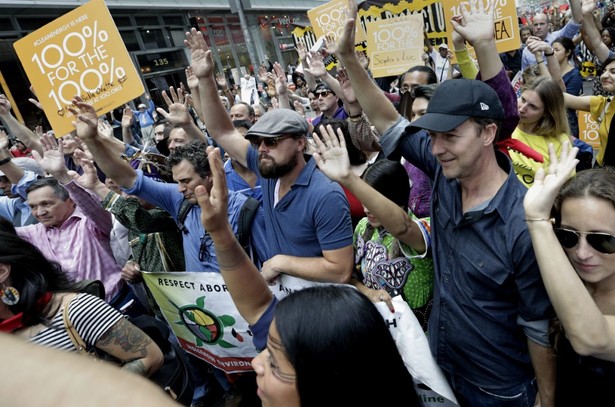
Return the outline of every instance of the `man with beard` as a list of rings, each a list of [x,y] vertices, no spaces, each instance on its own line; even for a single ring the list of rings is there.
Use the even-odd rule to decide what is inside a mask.
[[[280,282],[285,290],[300,289],[318,282],[348,283],[353,265],[352,228],[348,203],[340,186],[330,180],[318,170],[314,160],[306,159],[303,153],[307,145],[308,122],[301,115],[289,109],[277,109],[266,113],[248,130],[245,139],[234,127],[218,97],[214,75],[214,64],[209,50],[200,32],[193,30],[187,36],[186,42],[192,53],[192,70],[199,80],[199,87],[204,120],[210,134],[229,155],[258,175],[261,180],[267,239],[271,258],[263,264],[262,275],[269,281],[281,276]]]

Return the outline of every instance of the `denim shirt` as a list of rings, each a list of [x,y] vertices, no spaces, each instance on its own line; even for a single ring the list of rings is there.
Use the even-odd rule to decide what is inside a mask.
[[[532,378],[534,374],[528,352],[526,335],[520,321],[531,323],[547,320],[553,315],[551,305],[542,282],[525,221],[522,203],[526,189],[517,179],[510,162],[503,154],[497,152],[498,165],[509,175],[500,189],[481,211],[463,213],[459,180],[445,178],[437,160],[431,153],[431,140],[425,130],[410,135],[404,128],[410,123],[402,118],[381,137],[382,147],[387,156],[400,153],[410,162],[426,173],[433,181],[431,212],[432,237],[435,268],[434,302],[429,327],[429,341],[432,352],[441,368],[450,374],[460,375],[475,385],[487,388],[503,388]]]

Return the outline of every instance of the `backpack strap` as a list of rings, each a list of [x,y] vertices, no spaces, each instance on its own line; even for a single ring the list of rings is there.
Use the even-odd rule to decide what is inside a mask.
[[[179,228],[182,233],[187,234],[188,232],[187,228],[185,226],[185,221],[187,217],[187,215],[192,205],[189,200],[188,200],[184,198],[182,201],[178,214],[177,223]]]
[[[250,248],[250,238],[251,224],[255,214],[260,205],[260,201],[252,197],[248,197],[242,206],[239,214],[237,238],[244,250],[251,258],[256,265],[258,262],[257,254]]]

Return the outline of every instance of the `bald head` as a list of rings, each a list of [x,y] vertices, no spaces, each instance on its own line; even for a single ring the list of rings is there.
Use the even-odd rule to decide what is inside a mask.
[[[548,24],[548,20],[547,16],[543,13],[537,13],[533,19],[533,35],[538,37],[542,40],[545,40],[547,36],[549,31]]]

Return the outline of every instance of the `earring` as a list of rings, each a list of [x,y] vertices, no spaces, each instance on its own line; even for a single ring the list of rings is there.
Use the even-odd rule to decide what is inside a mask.
[[[1,293],[0,298],[4,304],[9,305],[9,306],[17,304],[20,298],[20,296],[19,291],[15,288],[10,286],[2,289]]]

